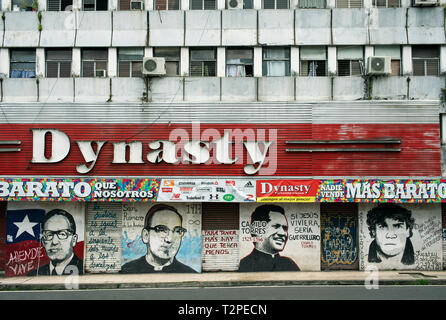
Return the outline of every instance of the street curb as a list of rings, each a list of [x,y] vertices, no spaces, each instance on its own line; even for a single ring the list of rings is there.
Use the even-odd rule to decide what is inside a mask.
[[[221,281],[201,282],[197,281],[171,282],[135,283],[81,283],[74,289],[121,289],[144,288],[179,288],[201,288],[230,287],[272,286],[283,286],[281,287],[291,286],[365,286],[365,280],[300,280],[298,281]],[[67,290],[67,286],[63,283],[58,282],[56,283],[28,283],[0,284],[0,291],[35,290]],[[431,279],[415,279],[409,280],[405,279],[381,280],[375,284],[381,286],[410,285],[446,285],[446,279]]]

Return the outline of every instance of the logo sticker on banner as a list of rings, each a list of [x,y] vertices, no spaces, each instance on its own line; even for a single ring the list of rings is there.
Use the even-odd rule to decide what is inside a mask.
[[[235,179],[237,180],[219,179],[162,179],[157,199],[157,201],[164,202],[174,201],[191,202],[256,202],[256,195],[255,180]]]

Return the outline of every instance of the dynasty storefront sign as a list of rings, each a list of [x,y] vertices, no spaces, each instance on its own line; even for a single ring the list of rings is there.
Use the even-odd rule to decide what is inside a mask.
[[[97,201],[108,202],[112,201],[125,202],[137,201],[148,202],[288,202],[384,202],[407,203],[431,203],[446,202],[446,179],[398,179],[392,180],[370,179],[329,179],[295,180],[213,179],[162,179],[140,178],[125,179],[115,178],[0,178],[0,201],[80,201],[93,202]]]

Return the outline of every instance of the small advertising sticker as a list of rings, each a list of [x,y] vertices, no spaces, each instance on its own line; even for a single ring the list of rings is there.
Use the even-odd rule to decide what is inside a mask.
[[[257,202],[315,202],[316,194],[319,188],[320,180],[257,180]]]
[[[166,202],[176,201],[191,202],[256,202],[256,195],[255,180],[239,179],[162,179],[158,195],[157,201]]]

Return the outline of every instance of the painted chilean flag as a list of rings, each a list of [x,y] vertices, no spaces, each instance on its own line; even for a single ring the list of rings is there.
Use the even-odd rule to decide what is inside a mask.
[[[7,210],[6,257],[5,276],[26,276],[31,271],[49,262],[44,249],[40,241],[41,223],[45,215],[45,210],[41,209],[24,209],[20,210]]]

